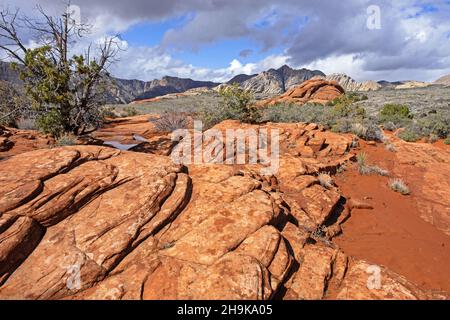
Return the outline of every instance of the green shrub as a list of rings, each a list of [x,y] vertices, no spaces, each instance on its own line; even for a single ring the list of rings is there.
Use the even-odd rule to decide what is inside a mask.
[[[418,126],[411,125],[404,129],[399,135],[399,137],[403,140],[407,142],[415,142],[421,139],[422,135],[421,134],[420,128],[416,127]]]
[[[104,107],[101,111],[101,115],[103,119],[108,118],[113,119],[117,118],[117,114],[114,112],[114,108],[110,107]]]
[[[434,135],[441,139],[445,139],[450,133],[450,116],[448,112],[442,112],[434,114],[429,114],[425,117],[417,121],[417,125],[420,129],[423,136],[427,136]]]
[[[245,123],[257,123],[261,121],[262,114],[261,109],[255,106],[255,101],[251,91],[241,88],[239,84],[235,83],[235,84],[221,87],[219,90],[220,101],[218,107],[212,110],[209,106],[203,106],[197,114],[199,116],[203,123],[204,128],[207,129],[225,120],[238,120]]]
[[[408,106],[404,105],[396,104],[386,104],[380,112],[378,118],[380,123],[385,124],[389,123],[390,129],[395,129],[406,125],[410,122],[413,117]]]
[[[380,116],[385,117],[390,117],[397,116],[403,118],[412,118],[412,116],[408,107],[409,106],[397,104],[386,104],[380,112]]]
[[[333,124],[329,106],[307,104],[302,106],[300,106],[293,104],[278,104],[276,105],[267,107],[262,110],[261,121],[263,122],[286,123],[295,123],[299,122],[308,123],[316,123],[324,125],[326,127],[331,127]]]
[[[61,120],[62,116],[56,109],[53,109],[48,112],[39,116],[36,120],[36,125],[38,129],[44,133],[52,135],[56,137],[60,136],[65,130],[64,126],[62,125],[63,121]]]
[[[337,133],[348,133],[352,131],[354,125],[354,121],[352,119],[348,118],[340,118],[342,119],[337,119],[335,124],[331,127],[331,131]]]
[[[368,99],[367,95],[363,95],[355,92],[349,92],[336,98],[328,103],[328,107],[329,106],[350,105],[357,102],[362,101],[368,100]]]
[[[222,99],[221,103],[221,107],[227,118],[237,120],[248,123],[257,123],[260,119],[260,110],[254,104],[254,98],[252,93],[248,90],[241,88],[239,84],[234,84],[230,86],[224,86],[219,90],[219,94]]]
[[[135,116],[139,114],[135,107],[129,105],[124,108],[124,112],[126,116],[126,117],[130,117]]]
[[[383,129],[390,131],[394,131],[398,129],[399,129],[398,125],[397,125],[394,123],[390,121],[383,123]]]
[[[324,126],[325,128],[337,133],[354,133],[363,140],[379,141],[383,141],[383,135],[381,130],[374,120],[367,118],[365,109],[359,106],[347,104],[352,99],[346,98],[342,98],[345,103],[338,103],[332,107],[329,105],[308,105],[300,106],[292,104],[280,104],[273,106],[267,107],[263,110],[261,122],[290,123],[295,123],[299,122],[310,123],[316,123]]]
[[[77,137],[72,134],[68,133],[64,133],[64,134],[57,138],[56,141],[56,145],[59,146],[69,146],[76,145],[77,143]]]

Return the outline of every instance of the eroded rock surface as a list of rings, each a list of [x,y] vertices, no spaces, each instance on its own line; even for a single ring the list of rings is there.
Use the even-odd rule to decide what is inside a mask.
[[[51,137],[32,130],[22,130],[11,128],[7,128],[0,126],[0,160],[6,158],[22,153],[32,151],[37,149],[41,149],[48,148],[55,143],[54,139]]]
[[[268,176],[261,173],[262,164],[244,165],[202,164],[183,166],[162,155],[137,153],[96,146],[79,146],[38,150],[0,161],[0,299],[237,299],[326,299],[377,298],[440,299],[446,296],[424,291],[403,278],[383,268],[388,280],[383,288],[375,290],[363,288],[370,276],[365,262],[350,259],[333,243],[331,230],[338,228],[345,212],[338,187],[320,185],[317,175],[322,172],[334,172],[354,158],[351,148],[354,137],[325,132],[322,127],[312,124],[269,124],[259,127],[228,120],[214,129],[239,128],[267,132],[278,128],[280,135],[280,169],[276,174]]]

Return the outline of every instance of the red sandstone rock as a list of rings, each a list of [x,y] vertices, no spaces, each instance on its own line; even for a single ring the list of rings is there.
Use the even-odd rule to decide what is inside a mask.
[[[336,81],[329,81],[322,79],[312,79],[302,83],[302,84],[289,90],[281,96],[262,101],[257,105],[267,105],[272,106],[281,103],[292,103],[302,105],[306,103],[313,103],[324,104],[335,99],[346,92]]]
[[[262,164],[234,166],[217,164],[180,166],[173,164],[167,156],[127,152],[96,146],[81,146],[39,150],[18,155],[0,162],[0,299],[270,299],[274,298],[297,299],[438,299],[447,296],[426,291],[381,266],[384,286],[375,290],[367,288],[367,263],[349,258],[329,240],[349,212],[341,208],[341,194],[338,188],[324,189],[319,182],[316,175],[322,172],[334,172],[354,156],[350,148],[353,137],[326,132],[315,124],[272,124],[253,126],[227,121],[214,128],[222,130],[229,128],[280,129],[280,171],[272,177],[259,174]],[[299,155],[297,149],[306,146],[312,148],[309,157]],[[128,136],[129,128],[122,132]]]
[[[48,148],[55,143],[54,139],[48,136],[33,130],[21,130],[10,128],[0,127],[0,158],[7,158],[11,156],[26,152],[32,151],[37,149],[41,149]]]
[[[430,144],[418,143],[408,143],[393,137],[393,143],[397,151],[395,154],[397,164],[394,168],[394,174],[400,177],[407,183],[420,199],[417,203],[421,212],[421,218],[433,225],[446,234],[450,236],[450,148],[439,148]],[[420,174],[416,174],[419,170]]]

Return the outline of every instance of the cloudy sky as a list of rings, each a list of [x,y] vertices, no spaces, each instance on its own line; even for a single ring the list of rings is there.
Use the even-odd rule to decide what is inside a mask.
[[[81,21],[90,23],[94,29],[86,41],[95,41],[109,34],[120,33],[125,51],[121,52],[120,61],[110,69],[113,75],[123,78],[149,80],[167,75],[192,78],[198,80],[226,81],[240,73],[252,74],[287,64],[296,68],[319,69],[328,74],[338,72],[348,74],[358,80],[406,80],[411,79],[429,81],[450,73],[450,0],[421,1],[417,0],[347,0],[343,1],[325,0],[131,0],[124,1],[97,0],[72,0],[70,4],[79,6]],[[1,7],[20,8],[22,12],[30,16],[36,15],[35,4],[40,4],[49,12],[59,12],[64,9],[65,0],[0,0]]]

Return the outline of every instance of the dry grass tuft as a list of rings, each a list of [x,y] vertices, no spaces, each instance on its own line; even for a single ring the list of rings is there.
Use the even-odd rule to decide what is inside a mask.
[[[392,190],[396,192],[400,193],[403,195],[408,195],[410,194],[410,190],[404,181],[400,179],[393,179],[389,181],[389,185]]]

